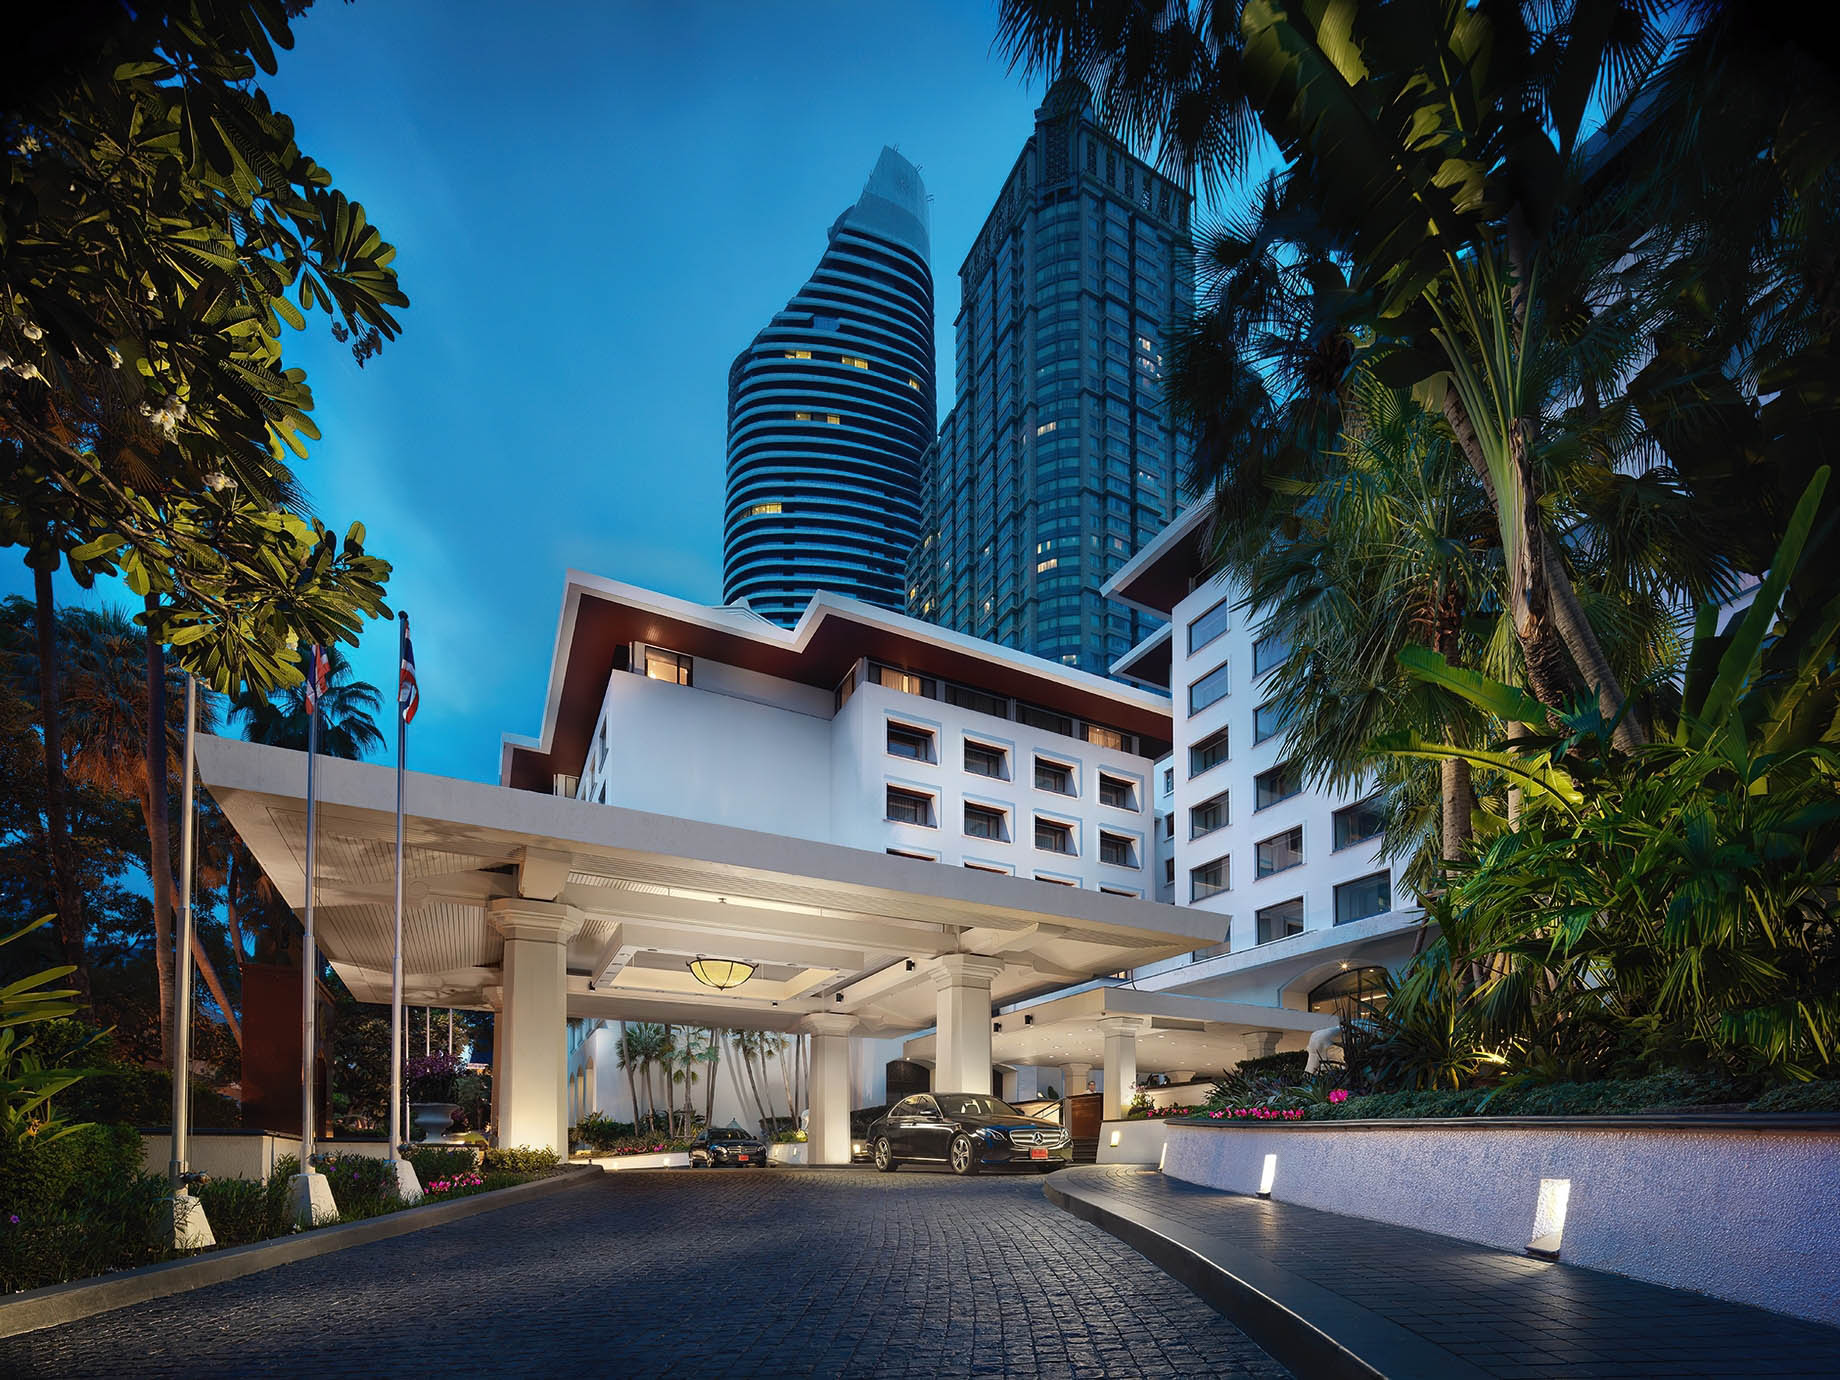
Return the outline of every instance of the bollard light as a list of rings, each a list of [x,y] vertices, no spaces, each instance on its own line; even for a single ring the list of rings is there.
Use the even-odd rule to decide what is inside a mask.
[[[1110,1138],[1109,1143],[1111,1147],[1115,1148],[1120,1145],[1121,1137],[1121,1130],[1115,1129],[1110,1132]]]
[[[1274,1185],[1277,1165],[1277,1154],[1268,1152],[1264,1157],[1258,1193],[1261,1198],[1269,1199]]]

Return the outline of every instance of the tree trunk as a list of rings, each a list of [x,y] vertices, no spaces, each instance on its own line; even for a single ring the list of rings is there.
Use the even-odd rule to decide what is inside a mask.
[[[195,926],[191,938],[191,947],[198,971],[211,995],[222,1013],[240,1052],[243,1048],[243,1038],[238,1017],[211,959],[202,944],[200,937]]]
[[[232,842],[225,891],[226,924],[233,949],[239,977],[239,986],[246,959],[245,942],[240,925],[240,916],[236,899],[241,850],[239,846]]]
[[[793,1129],[798,1129],[798,1111],[794,1099],[794,1091],[792,1061],[796,1054],[796,1049],[789,1052],[783,1037],[776,1037],[777,1055],[781,1066],[783,1087],[786,1095],[788,1115],[793,1124]]]
[[[705,1096],[705,1110],[704,1123],[706,1128],[713,1124],[713,1107],[715,1099],[715,1089],[721,1054],[720,1039],[720,1032],[713,1027],[707,1030],[708,1050]]]
[[[59,668],[61,655],[52,585],[52,570],[34,567],[35,619],[38,646],[40,711],[45,782],[45,810],[50,859],[58,910],[57,926],[64,962],[76,966],[69,980],[76,992],[79,1005],[86,1013],[93,1008],[87,959],[85,910],[70,844],[63,761]]]
[[[761,1091],[761,1079],[757,1079],[752,1056],[754,1052],[747,1042],[747,1038],[744,1034],[739,1040],[744,1069],[756,1108],[759,1121],[763,1134],[771,1117]]]
[[[1447,758],[1440,761],[1441,791],[1440,805],[1442,856],[1447,863],[1460,859],[1473,837],[1472,815],[1476,803],[1469,763],[1459,759]]]
[[[149,873],[152,890],[162,1058],[170,1069],[174,1053],[173,1002],[173,939],[170,920],[174,912],[169,821],[165,664],[162,645],[151,623],[145,633],[148,714],[145,750],[147,787],[143,800],[150,843]],[[150,613],[157,609],[156,598],[150,594],[145,602]]]

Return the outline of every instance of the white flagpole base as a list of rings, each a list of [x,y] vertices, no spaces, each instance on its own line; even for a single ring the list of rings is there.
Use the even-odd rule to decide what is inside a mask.
[[[399,1158],[390,1162],[394,1167],[397,1195],[402,1202],[410,1204],[419,1202],[424,1195],[414,1165],[406,1158]]]
[[[174,1248],[180,1250],[196,1250],[215,1247],[216,1241],[202,1203],[182,1187],[162,1202],[168,1214]]]
[[[332,1195],[329,1181],[316,1170],[310,1169],[291,1177],[289,1181],[289,1199],[290,1217],[301,1230],[338,1222],[339,1213]]]

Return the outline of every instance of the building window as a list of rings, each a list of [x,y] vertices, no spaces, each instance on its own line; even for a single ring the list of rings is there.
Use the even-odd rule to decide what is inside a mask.
[[[1272,632],[1255,641],[1253,649],[1253,676],[1257,678],[1276,668],[1291,653],[1292,645],[1287,636],[1279,632]]]
[[[1097,747],[1119,751],[1126,751],[1126,735],[1120,731],[1090,724],[1084,726],[1083,736],[1085,740]]]
[[[1173,812],[1161,815],[1161,837],[1165,839],[1173,839],[1175,818]]]
[[[1228,731],[1224,728],[1190,747],[1190,778],[1198,776],[1228,759]]]
[[[1334,849],[1339,850],[1381,835],[1384,827],[1384,817],[1378,806],[1378,797],[1371,797],[1336,811],[1333,816],[1334,832]]]
[[[1189,688],[1189,715],[1193,716],[1229,694],[1229,664],[1224,663],[1191,684]]]
[[[1018,703],[1016,710],[1017,722],[1065,737],[1074,737],[1074,721],[1066,716],[1024,704]]]
[[[930,678],[916,675],[885,666],[872,666],[870,679],[883,687],[928,698],[935,698],[935,682]]]
[[[964,805],[964,833],[969,836],[996,841],[1007,841],[1006,815],[1004,810],[969,803]]]
[[[948,703],[999,718],[1009,718],[1008,700],[965,687],[948,683],[945,688],[944,697]]]
[[[1256,928],[1256,941],[1262,944],[1303,932],[1303,897],[1297,897],[1259,910],[1255,914]]]
[[[790,359],[808,360],[812,358],[812,352],[807,349],[799,349],[797,350],[790,350],[785,352],[785,358]]]
[[[1010,869],[997,865],[966,861],[963,865],[967,869],[1007,876],[1014,875]]]
[[[1303,861],[1303,829],[1298,826],[1258,843],[1256,847],[1256,875],[1261,878],[1299,866]]]
[[[1004,749],[975,742],[967,739],[964,744],[964,769],[970,773],[994,779],[1008,780],[1007,755]]]
[[[1136,809],[1134,783],[1128,780],[1101,773],[1099,777],[1099,800],[1102,805],[1127,811]]]
[[[936,760],[933,751],[934,735],[929,731],[891,722],[887,725],[887,751],[891,755],[916,761],[930,763]]]
[[[1215,640],[1226,631],[1230,622],[1231,598],[1222,600],[1190,622],[1188,628],[1188,650],[1192,654]]]
[[[937,862],[937,858],[930,854],[923,853],[893,848],[889,848],[885,850],[888,855],[930,862]]]
[[[1072,826],[1063,822],[1036,817],[1034,828],[1034,841],[1036,849],[1067,855],[1075,853]]]
[[[852,367],[865,370],[869,368],[869,362],[866,358],[848,355],[844,355],[839,357],[843,363]]]
[[[1390,872],[1383,871],[1335,887],[1335,921],[1337,925],[1348,923],[1386,912],[1391,908]]]
[[[1171,766],[1164,769],[1163,778],[1163,794],[1169,794],[1173,793],[1174,778],[1174,768]]]
[[[1175,877],[1175,863],[1173,857],[1165,857],[1164,862],[1164,871],[1163,884],[1168,887],[1173,888]]]
[[[1224,856],[1191,870],[1191,901],[1200,901],[1230,889],[1229,859]]]
[[[807,422],[813,420],[813,415],[809,412],[798,411],[793,414],[795,420]]]
[[[692,684],[692,658],[657,647],[645,646],[643,656],[645,677],[687,686]]]
[[[763,502],[751,506],[745,511],[745,516],[750,517],[765,515],[778,514],[782,512],[782,504],[778,502]]]
[[[1191,808],[1190,815],[1190,840],[1197,839],[1226,826],[1229,822],[1229,794],[1223,792]]]
[[[1366,966],[1339,973],[1310,991],[1308,1008],[1312,1013],[1336,1014],[1344,1021],[1386,1008],[1387,970],[1377,966]]]
[[[925,827],[934,827],[932,797],[925,793],[889,786],[887,790],[887,821],[917,825]]]
[[[1261,810],[1298,794],[1302,788],[1301,774],[1292,763],[1283,763],[1255,776],[1255,810]]]
[[[841,424],[841,418],[839,414],[826,414],[825,421],[828,425],[836,426]]]
[[[1039,874],[1034,874],[1035,880],[1072,888],[1077,888],[1079,884],[1074,880],[1048,874]]]
[[[909,376],[907,382],[909,387],[916,391],[921,391],[922,386],[919,380],[913,376]]]
[[[1291,717],[1281,709],[1278,700],[1271,700],[1255,709],[1254,744],[1263,742],[1283,732]]]
[[[1138,864],[1134,840],[1126,836],[1100,831],[1100,862],[1118,867],[1137,868]]]
[[[1034,769],[1034,784],[1037,789],[1067,796],[1077,795],[1074,785],[1072,769],[1065,764],[1037,757]]]
[[[1099,888],[1102,893],[1125,898],[1141,899],[1141,894],[1134,890],[1105,886]]]

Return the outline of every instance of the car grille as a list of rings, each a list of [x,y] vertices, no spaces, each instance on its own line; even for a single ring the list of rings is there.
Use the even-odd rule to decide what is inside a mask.
[[[1057,1147],[1066,1145],[1069,1140],[1069,1133],[1063,1128],[1045,1128],[1041,1129],[1019,1129],[1008,1132],[1012,1145],[1023,1147]]]

